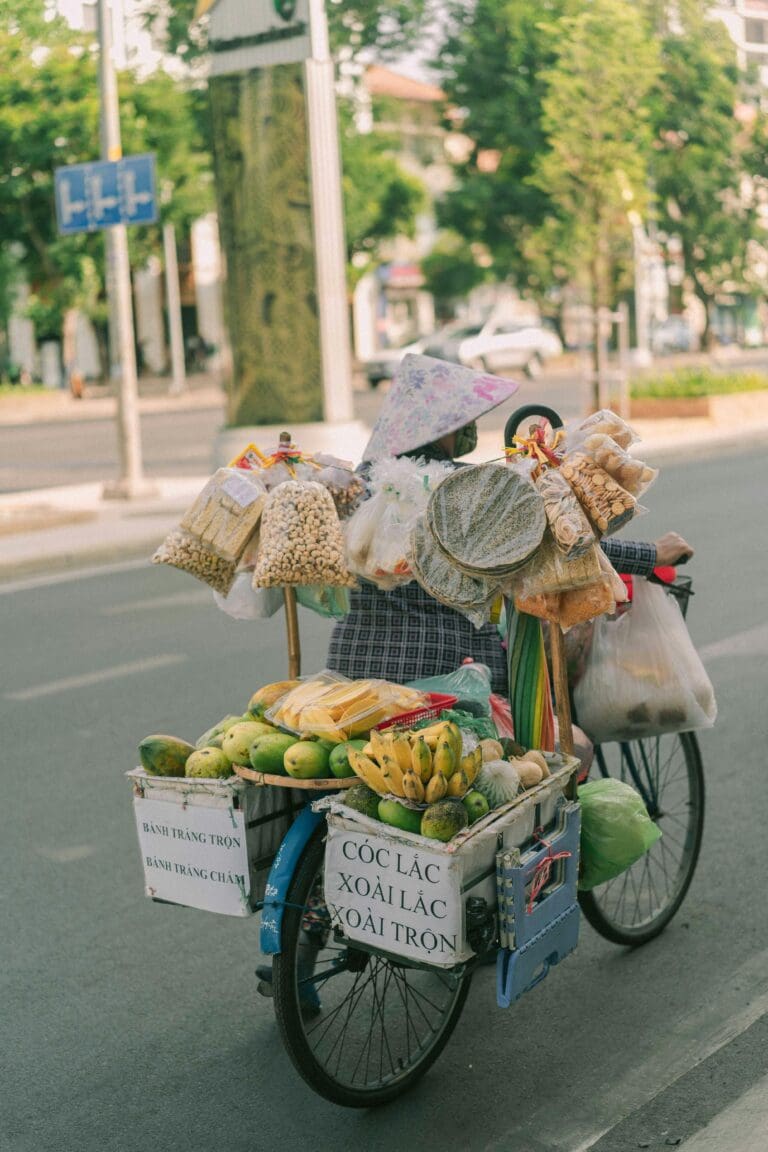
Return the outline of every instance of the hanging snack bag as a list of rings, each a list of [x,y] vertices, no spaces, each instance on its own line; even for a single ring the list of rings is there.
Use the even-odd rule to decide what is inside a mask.
[[[640,439],[636,432],[619,416],[610,410],[604,409],[589,416],[568,433],[567,442],[569,449],[579,447],[587,436],[595,434],[604,434],[612,438],[615,443],[626,450]]]
[[[514,582],[515,591],[522,597],[551,593],[558,593],[585,587],[598,581],[602,575],[599,558],[599,546],[595,544],[583,555],[570,559],[564,556],[555,543],[548,529],[536,554]]]
[[[259,553],[253,579],[254,587],[318,585],[349,586],[353,581],[344,560],[344,549],[339,521],[331,495],[322,485],[312,481],[287,481],[273,490],[266,503],[262,519]]]
[[[622,487],[633,496],[638,497],[642,495],[658,476],[658,470],[631,456],[609,436],[604,434],[592,434],[585,439],[580,450],[602,468]]]
[[[221,468],[212,476],[180,523],[181,530],[194,536],[224,560],[238,562],[260,520],[267,493],[264,484],[256,472],[238,468]]]
[[[611,535],[633,518],[637,510],[637,503],[634,497],[624,489],[602,468],[581,451],[567,454],[559,471],[568,482],[593,525],[601,537]]]
[[[345,531],[347,561],[351,571],[387,591],[414,579],[409,558],[410,539],[414,526],[426,508],[430,495],[452,470],[449,465],[421,460],[385,458],[373,465],[370,472],[371,497],[361,504],[347,523]]]
[[[567,480],[561,475],[559,469],[548,468],[539,475],[535,483],[544,503],[544,509],[552,536],[559,549],[570,559],[583,554],[595,543],[595,535],[584,512]]]
[[[170,565],[187,572],[224,596],[228,594],[234,582],[237,564],[233,561],[225,560],[196,537],[180,529],[176,529],[168,535],[152,557],[152,563]]]
[[[352,470],[336,465],[331,465],[322,468],[316,475],[315,479],[328,490],[333,500],[340,520],[350,517],[361,501],[365,492],[365,486],[363,482]]]

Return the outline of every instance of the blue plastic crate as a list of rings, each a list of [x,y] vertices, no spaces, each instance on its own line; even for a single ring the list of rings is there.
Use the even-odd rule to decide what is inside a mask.
[[[508,1007],[542,980],[551,968],[576,948],[578,937],[580,913],[577,900],[580,824],[579,804],[563,800],[558,805],[552,826],[524,851],[516,850],[499,853],[497,857],[497,879],[500,941],[502,945],[497,958],[497,1001],[500,1007]],[[542,890],[533,899],[532,888],[535,878],[546,866],[547,858],[563,853],[551,866],[551,872]]]
[[[522,948],[576,902],[580,835],[580,809],[578,804],[560,799],[552,826],[526,849],[499,853],[497,857],[497,886],[500,938],[502,946],[511,950]],[[548,857],[562,854],[566,854],[552,864],[549,879],[534,903],[530,907],[530,889],[537,874],[546,864]]]
[[[497,955],[497,1002],[499,1007],[507,1008],[542,981],[547,975],[551,967],[557,964],[576,948],[578,941],[580,914],[578,904],[574,903],[567,911],[548,924],[546,928],[523,947],[514,951],[502,948]]]

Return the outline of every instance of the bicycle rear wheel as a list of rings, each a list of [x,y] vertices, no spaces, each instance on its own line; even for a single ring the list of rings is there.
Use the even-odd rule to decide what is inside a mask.
[[[356,949],[335,940],[322,894],[325,830],[322,826],[308,845],[289,890],[283,923],[283,951],[273,958],[273,992],[276,1015],[285,1047],[297,1071],[315,1091],[336,1104],[351,1107],[370,1107],[387,1103],[411,1087],[439,1056],[458,1021],[472,978],[468,971],[448,972],[435,968],[417,968],[394,959]]]
[[[693,877],[700,849],[704,816],[704,778],[698,742],[692,733],[659,736],[596,747],[595,760],[602,775],[625,781],[640,792],[650,815],[660,828],[663,836],[632,867],[614,879],[578,896],[581,908],[592,927],[608,940],[622,945],[637,946],[654,938],[666,927],[680,907]]]

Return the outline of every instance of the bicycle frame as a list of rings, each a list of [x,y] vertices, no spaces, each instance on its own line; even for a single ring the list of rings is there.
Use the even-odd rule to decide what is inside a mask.
[[[260,948],[265,955],[274,955],[282,952],[282,926],[284,909],[288,891],[295,871],[303,852],[316,829],[325,819],[325,812],[316,812],[309,803],[301,810],[285,836],[273,861],[266,884],[260,932]]]

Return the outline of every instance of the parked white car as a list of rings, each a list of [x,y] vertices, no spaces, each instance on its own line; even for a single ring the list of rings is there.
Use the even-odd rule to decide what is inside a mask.
[[[483,324],[449,329],[426,343],[424,354],[453,361],[492,373],[522,370],[533,378],[540,373],[546,361],[563,354],[562,344],[556,333],[536,322],[508,321],[490,319]]]

